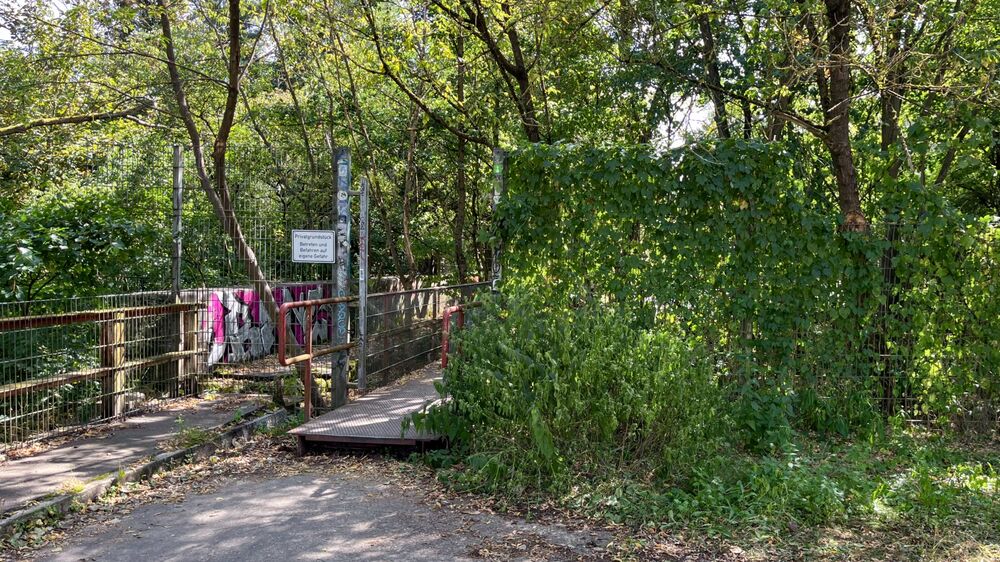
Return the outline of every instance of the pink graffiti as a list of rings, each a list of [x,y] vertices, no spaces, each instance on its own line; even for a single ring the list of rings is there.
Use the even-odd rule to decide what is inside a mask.
[[[208,364],[244,362],[276,353],[276,339],[275,326],[254,289],[219,289],[211,293],[207,309],[202,321],[202,330],[211,329]],[[300,285],[278,286],[273,289],[275,301],[279,306],[286,302],[329,297],[332,293],[330,285]],[[333,337],[333,324],[330,307],[322,307],[313,317],[313,343],[328,341]],[[305,314],[303,309],[292,309],[289,320],[298,344],[304,346],[304,326]]]

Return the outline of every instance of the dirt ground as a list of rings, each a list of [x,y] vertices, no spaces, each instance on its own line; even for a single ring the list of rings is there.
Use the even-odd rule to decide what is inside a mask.
[[[527,512],[497,506],[491,499],[451,492],[435,480],[430,470],[382,453],[321,452],[297,459],[291,438],[260,435],[216,457],[160,473],[148,482],[129,484],[57,522],[42,522],[0,552],[0,560],[275,560],[742,560],[739,552],[694,549],[670,538],[636,536],[627,529],[602,524],[548,508]]]

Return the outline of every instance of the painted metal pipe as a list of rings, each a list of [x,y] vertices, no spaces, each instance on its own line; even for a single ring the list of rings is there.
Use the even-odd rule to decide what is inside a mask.
[[[448,355],[450,347],[451,319],[452,315],[457,315],[456,320],[456,328],[464,327],[465,319],[465,309],[481,306],[481,302],[471,302],[449,307],[445,309],[442,315],[442,340],[441,347],[442,351],[441,366],[444,369],[447,365]]]
[[[329,298],[293,301],[282,304],[278,313],[278,355],[279,363],[283,366],[289,366],[297,363],[304,362],[303,375],[304,397],[305,406],[304,411],[304,418],[307,422],[312,417],[312,359],[334,353],[346,351],[356,346],[356,342],[346,342],[315,352],[312,345],[313,335],[313,310],[318,307],[331,304],[342,306],[358,300],[358,296],[340,296]],[[304,353],[289,358],[286,353],[287,343],[287,319],[290,311],[295,308],[305,308],[304,345]],[[336,377],[336,372],[331,374]]]

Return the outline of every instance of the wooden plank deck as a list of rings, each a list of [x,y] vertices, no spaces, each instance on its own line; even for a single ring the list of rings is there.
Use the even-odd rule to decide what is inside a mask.
[[[402,431],[403,418],[440,399],[433,383],[441,379],[441,370],[437,364],[431,364],[416,373],[405,383],[376,390],[335,410],[311,420],[289,432],[297,437],[299,454],[302,454],[309,442],[316,442],[349,446],[417,446],[439,440],[439,436],[418,431],[412,426]]]

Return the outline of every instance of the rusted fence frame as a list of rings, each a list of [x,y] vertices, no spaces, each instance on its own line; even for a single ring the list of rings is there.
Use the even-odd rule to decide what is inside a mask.
[[[369,295],[366,308],[368,347],[364,356],[369,377],[378,376],[378,379],[369,380],[368,389],[385,383],[381,380],[423,356],[436,360],[441,348],[441,315],[447,306],[460,304],[472,298],[473,294],[490,289],[490,282],[473,282],[461,284],[436,286],[380,293]],[[413,330],[420,330],[417,334],[408,335]],[[430,328],[426,334],[422,330]],[[420,343],[424,339],[429,343]]]
[[[88,369],[0,386],[0,400],[85,380],[100,379],[103,389],[102,418],[115,418],[124,414],[125,402],[124,392],[126,374],[131,370],[155,366],[178,361],[178,384],[186,378],[187,372],[197,354],[196,314],[203,306],[197,303],[175,304],[86,311],[69,313],[8,318],[0,319],[0,332],[36,329],[86,323],[100,323],[100,367]],[[179,314],[180,340],[176,351],[149,358],[129,361],[126,356],[126,344],[125,323],[127,319],[169,315]],[[11,421],[24,416],[11,416]]]
[[[456,317],[456,328],[460,328],[464,327],[465,319],[465,311],[470,308],[481,306],[481,302],[470,302],[449,307],[445,309],[442,315],[442,333],[441,356],[441,365],[442,369],[447,367],[448,357],[450,347],[451,321],[454,314]]]
[[[330,354],[350,350],[358,344],[354,341],[347,342],[336,345],[314,352],[312,344],[313,309],[318,307],[333,304],[346,304],[359,301],[357,296],[342,296],[329,298],[287,302],[281,305],[278,312],[278,361],[283,366],[289,366],[304,362],[303,373],[304,401],[304,420],[308,421],[312,415],[312,359]],[[291,357],[287,357],[288,330],[287,319],[292,308],[305,308],[305,317],[303,329],[303,353]]]

